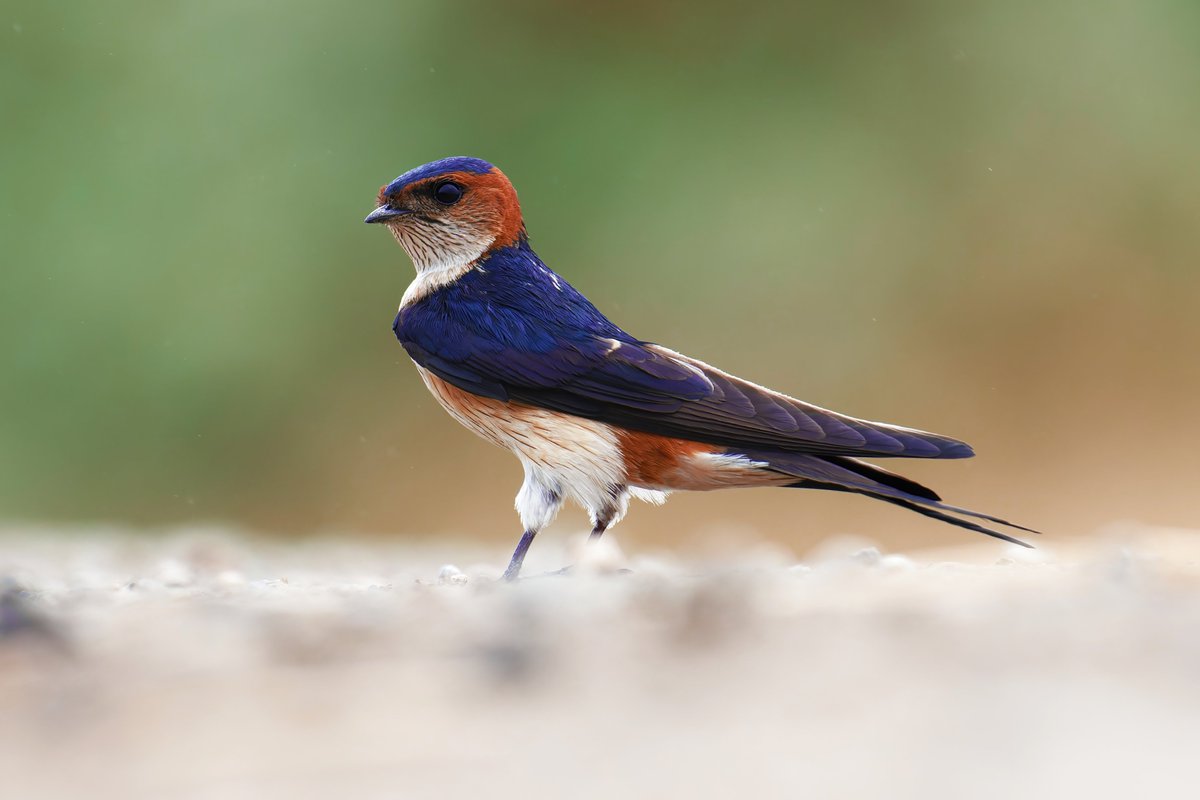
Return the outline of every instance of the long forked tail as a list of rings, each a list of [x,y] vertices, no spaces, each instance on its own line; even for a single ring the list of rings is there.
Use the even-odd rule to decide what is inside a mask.
[[[961,517],[969,517],[1036,534],[1036,530],[997,517],[944,503],[934,491],[914,481],[871,464],[843,456],[823,456],[770,452],[744,452],[747,458],[767,463],[772,471],[797,478],[796,482],[788,485],[799,488],[815,488],[863,494],[953,525],[1026,547],[1033,546],[1015,537]]]

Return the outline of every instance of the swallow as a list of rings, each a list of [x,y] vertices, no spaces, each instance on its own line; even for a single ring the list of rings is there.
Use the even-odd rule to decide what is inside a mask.
[[[861,458],[959,459],[974,455],[970,446],[953,438],[906,427],[863,420],[806,403],[625,332],[540,259],[531,247],[514,186],[498,168],[478,158],[452,157],[414,168],[382,187],[366,223],[385,225],[413,262],[417,275],[404,294],[392,328],[429,391],[454,419],[489,442],[514,452],[524,469],[524,480],[514,502],[524,529],[503,578],[516,580],[532,541],[569,499],[588,511],[594,541],[625,515],[631,498],[658,504],[674,491],[754,487],[812,488],[865,495],[988,536],[1028,547],[1028,543],[972,520],[1037,533],[1003,519],[943,503],[937,492]]]

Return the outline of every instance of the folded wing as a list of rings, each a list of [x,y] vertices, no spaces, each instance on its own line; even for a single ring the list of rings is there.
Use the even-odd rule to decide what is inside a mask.
[[[524,309],[485,303],[451,303],[444,300],[405,309],[396,319],[395,332],[413,360],[447,382],[478,395],[551,409],[632,429],[729,447],[756,447],[786,453],[883,457],[963,458],[973,455],[971,448],[960,441],[931,433],[849,417],[788,397],[657,345],[636,340],[598,314],[581,321],[578,312],[567,319],[550,306],[535,315]]]

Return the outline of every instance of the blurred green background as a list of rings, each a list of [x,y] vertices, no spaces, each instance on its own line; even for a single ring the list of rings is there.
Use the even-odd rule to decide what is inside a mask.
[[[162,525],[214,519],[287,534],[333,531],[514,540],[519,524],[509,505],[522,477],[516,461],[458,428],[430,399],[388,328],[412,267],[387,233],[361,224],[379,186],[410,167],[445,155],[474,154],[498,164],[515,181],[538,253],[627,329],[826,407],[960,436],[978,448],[974,461],[902,465],[954,501],[1016,518],[1059,535],[1088,534],[1119,519],[1194,526],[1200,468],[1200,147],[1200,4],[1187,0],[1130,3],[924,0],[903,3],[463,2],[4,2],[0,16],[0,222],[4,251],[0,300],[0,516],[8,519]],[[803,549],[831,532],[858,531],[893,547],[961,543],[965,533],[863,499],[757,490],[677,497],[663,509],[635,508],[620,534],[642,547],[702,541],[721,530]],[[577,531],[586,523],[573,511],[559,525]]]

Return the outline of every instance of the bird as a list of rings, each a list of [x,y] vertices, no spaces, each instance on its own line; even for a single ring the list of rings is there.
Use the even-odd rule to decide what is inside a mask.
[[[515,188],[501,170],[480,158],[452,156],[411,169],[382,187],[365,223],[385,225],[412,261],[417,273],[402,298],[392,329],[430,392],[449,415],[480,437],[517,455],[525,476],[514,503],[524,529],[502,578],[517,580],[530,545],[568,499],[588,512],[595,541],[626,515],[631,498],[659,505],[674,491],[749,487],[812,488],[865,495],[951,524],[1026,547],[1029,543],[981,523],[1038,533],[1001,518],[944,503],[935,491],[862,458],[962,459],[975,455],[970,445],[950,437],[837,413],[735,376],[699,360],[627,333],[541,260],[531,247]]]

